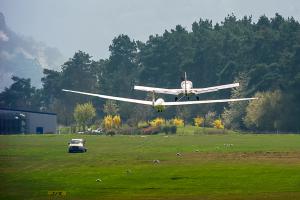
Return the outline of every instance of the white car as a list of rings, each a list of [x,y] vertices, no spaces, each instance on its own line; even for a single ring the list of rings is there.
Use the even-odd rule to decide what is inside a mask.
[[[86,152],[87,150],[87,148],[85,146],[85,140],[83,139],[71,139],[71,141],[67,144],[69,144],[68,148],[68,152],[71,153],[82,152]]]
[[[95,134],[99,134],[103,133],[103,130],[100,128],[99,128],[95,130],[91,130],[91,132]]]

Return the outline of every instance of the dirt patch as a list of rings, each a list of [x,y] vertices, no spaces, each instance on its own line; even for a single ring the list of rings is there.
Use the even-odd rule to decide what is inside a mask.
[[[172,180],[176,180],[187,179],[191,179],[191,177],[175,176],[170,178]]]
[[[284,164],[300,164],[300,152],[234,152],[226,153],[210,152],[206,153],[202,152],[195,152],[191,153],[183,153],[181,157],[173,160],[174,162],[178,161],[182,162],[186,161],[187,163],[200,161],[242,161],[240,162],[247,161],[252,161],[273,162],[278,162]]]

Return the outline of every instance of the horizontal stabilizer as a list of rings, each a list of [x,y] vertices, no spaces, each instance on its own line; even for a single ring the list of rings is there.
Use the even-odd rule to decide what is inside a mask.
[[[180,89],[173,89],[157,88],[153,87],[139,86],[134,86],[134,90],[138,90],[142,91],[151,92],[165,94],[177,95],[184,92],[184,90]]]
[[[239,85],[239,83],[232,83],[234,84],[229,84],[217,86],[210,87],[204,88],[195,88],[191,89],[191,92],[195,94],[200,94],[204,93],[215,92],[219,90],[231,88],[238,87]]]
[[[164,102],[163,105],[166,106],[171,106],[188,105],[201,104],[218,103],[229,102],[244,101],[258,99],[256,98],[240,98],[238,99],[225,99],[213,100],[209,100],[193,101],[177,102]]]

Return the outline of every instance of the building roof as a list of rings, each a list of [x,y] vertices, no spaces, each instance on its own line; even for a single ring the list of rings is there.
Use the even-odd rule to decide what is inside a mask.
[[[9,111],[23,112],[30,113],[44,114],[51,115],[58,115],[55,113],[45,112],[33,111],[20,109],[16,109],[4,108],[0,108],[0,110]]]

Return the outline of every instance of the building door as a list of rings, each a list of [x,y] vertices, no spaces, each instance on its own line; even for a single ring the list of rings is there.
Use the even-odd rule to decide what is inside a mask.
[[[43,127],[36,127],[36,133],[39,134],[43,134]]]

